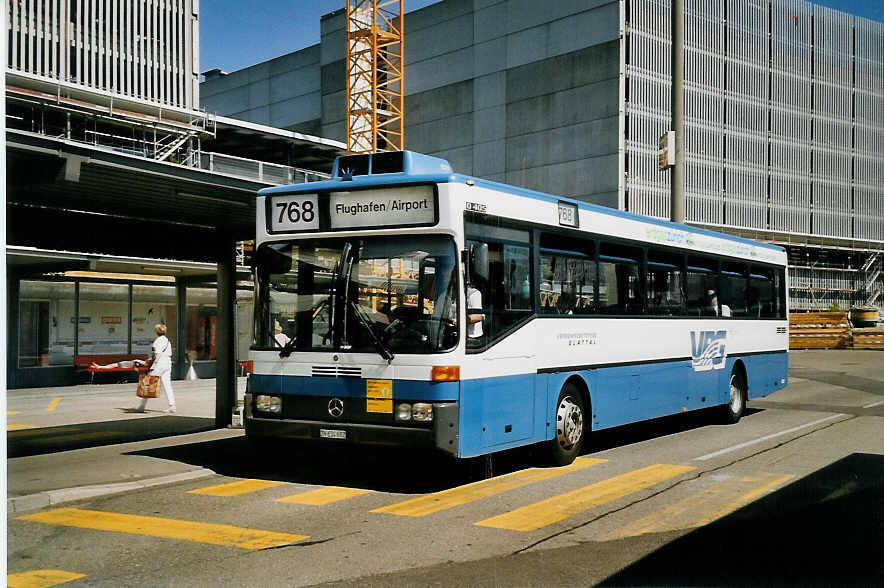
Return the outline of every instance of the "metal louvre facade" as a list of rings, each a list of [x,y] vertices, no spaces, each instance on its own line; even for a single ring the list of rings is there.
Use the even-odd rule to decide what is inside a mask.
[[[199,109],[199,0],[9,0],[7,8],[7,70],[30,78],[186,110]]]
[[[884,24],[796,0],[685,0],[686,217],[688,222],[742,230],[782,241],[798,236],[863,242],[865,248],[880,249],[884,234]],[[657,170],[657,138],[670,128],[670,5],[668,0],[625,0],[625,137],[626,204],[631,211],[661,218],[669,217],[669,174]]]

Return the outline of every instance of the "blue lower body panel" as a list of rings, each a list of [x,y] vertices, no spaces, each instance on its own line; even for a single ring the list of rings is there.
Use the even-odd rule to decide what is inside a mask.
[[[689,411],[727,404],[730,378],[735,371],[745,371],[750,399],[765,396],[787,385],[788,354],[777,352],[729,356],[713,368],[698,372],[690,359],[465,380],[460,382],[394,381],[392,406],[402,403],[424,402],[434,404],[433,423],[405,423],[396,421],[393,412],[369,412],[366,403],[366,380],[359,378],[315,378],[253,374],[249,378],[246,424],[247,434],[318,439],[320,428],[344,431],[349,442],[406,445],[427,444],[459,457],[472,457],[552,439],[554,433],[555,405],[564,383],[573,377],[587,392],[591,410],[586,419],[594,431]],[[279,415],[258,414],[254,409],[254,397],[259,394],[282,397],[282,409]],[[337,399],[343,407],[339,416],[332,415],[331,399]]]

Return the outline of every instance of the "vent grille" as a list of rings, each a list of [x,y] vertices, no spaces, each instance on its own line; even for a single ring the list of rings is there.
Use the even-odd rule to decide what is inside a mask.
[[[784,334],[787,332],[787,328],[785,327],[776,327],[776,333],[779,334]]]
[[[312,368],[312,376],[317,377],[321,376],[328,377],[361,377],[361,367],[343,366],[320,366],[314,365]]]

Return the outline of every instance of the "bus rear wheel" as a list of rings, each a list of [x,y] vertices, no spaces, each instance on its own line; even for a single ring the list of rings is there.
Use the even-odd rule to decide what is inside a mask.
[[[585,435],[585,411],[583,399],[577,387],[570,383],[566,383],[560,392],[556,406],[555,421],[555,435],[550,444],[550,457],[554,466],[563,466],[572,463],[579,454],[582,448]]]
[[[727,424],[734,424],[738,422],[744,414],[746,406],[747,390],[745,379],[741,371],[735,368],[731,374],[729,384],[729,395],[727,404],[722,409],[722,420]]]

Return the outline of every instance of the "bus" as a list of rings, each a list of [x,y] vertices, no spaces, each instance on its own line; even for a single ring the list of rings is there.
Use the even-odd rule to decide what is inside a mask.
[[[425,447],[464,459],[531,444],[545,444],[554,465],[573,462],[591,432],[708,407],[726,423],[737,423],[750,400],[784,387],[787,381],[787,256],[781,247],[455,173],[447,161],[410,151],[339,156],[327,181],[263,189],[257,195],[254,340],[244,410],[246,437],[259,443],[274,438]]]

